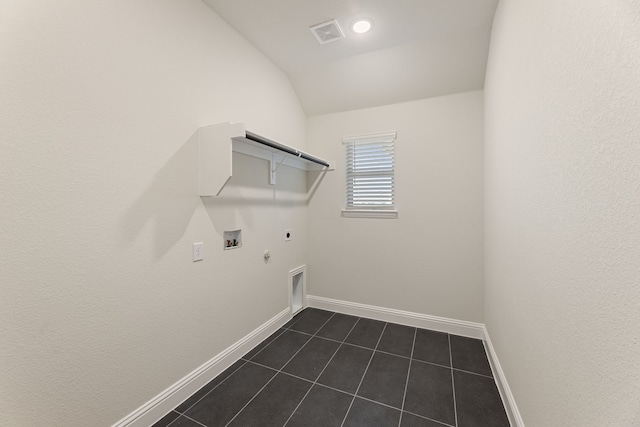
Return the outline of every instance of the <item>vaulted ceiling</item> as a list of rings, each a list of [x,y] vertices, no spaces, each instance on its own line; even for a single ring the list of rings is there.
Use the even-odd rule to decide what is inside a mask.
[[[308,116],[383,105],[483,88],[492,20],[498,0],[203,0],[228,23],[268,57],[288,75]],[[319,44],[309,27],[336,18],[346,38],[325,44]],[[373,29],[365,34],[357,34],[351,30],[351,25],[357,18],[369,18],[373,23]]]

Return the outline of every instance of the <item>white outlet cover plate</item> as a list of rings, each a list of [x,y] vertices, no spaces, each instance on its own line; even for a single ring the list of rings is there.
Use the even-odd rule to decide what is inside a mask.
[[[203,242],[196,242],[198,243],[193,243],[193,248],[192,259],[194,262],[203,260]]]

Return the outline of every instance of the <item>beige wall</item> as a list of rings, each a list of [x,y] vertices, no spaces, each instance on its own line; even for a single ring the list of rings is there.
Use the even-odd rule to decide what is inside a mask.
[[[355,111],[311,117],[308,123],[309,149],[316,154],[337,162],[336,171],[326,174],[309,204],[310,239],[308,293],[317,296],[462,320],[482,322],[483,245],[482,240],[482,183],[483,167],[482,142],[483,96],[481,91],[467,93]],[[387,131],[397,131],[396,152],[396,182],[398,219],[341,218],[345,197],[345,181],[343,137]]]
[[[306,261],[306,175],[282,166],[276,188],[267,185],[267,162],[239,155],[234,159],[236,174],[220,199],[202,201],[197,195],[197,146],[194,134],[199,126],[226,121],[245,122],[251,131],[293,145],[304,147],[306,120],[287,77],[199,0],[26,2],[3,0],[0,18],[0,231],[0,424],[14,426],[58,425],[95,426],[114,423],[287,307],[287,272]],[[235,251],[222,252],[222,231],[242,227],[245,247]],[[205,261],[191,262],[191,244],[203,240]],[[294,241],[284,243],[283,229],[295,229]],[[272,250],[272,263],[265,264],[261,255],[266,248]]]
[[[494,24],[485,91],[486,200],[485,220],[485,323],[527,427],[579,426],[640,426],[640,221],[640,8],[637,0],[544,1],[503,0],[499,5]]]

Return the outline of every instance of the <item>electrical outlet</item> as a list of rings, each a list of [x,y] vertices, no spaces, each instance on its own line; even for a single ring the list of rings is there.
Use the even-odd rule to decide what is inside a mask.
[[[193,243],[193,249],[192,258],[194,262],[203,260],[203,242],[199,242],[197,243]]]
[[[292,238],[292,233],[291,229],[286,229],[285,232],[285,241],[290,241]]]

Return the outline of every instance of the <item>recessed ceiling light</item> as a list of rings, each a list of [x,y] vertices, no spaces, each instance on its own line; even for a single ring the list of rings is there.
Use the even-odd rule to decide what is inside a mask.
[[[360,19],[356,21],[355,21],[352,26],[352,30],[356,33],[361,34],[368,32],[371,28],[372,27],[372,23],[370,20],[366,19]]]

